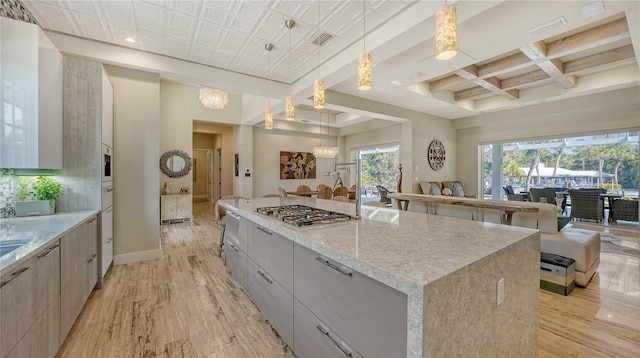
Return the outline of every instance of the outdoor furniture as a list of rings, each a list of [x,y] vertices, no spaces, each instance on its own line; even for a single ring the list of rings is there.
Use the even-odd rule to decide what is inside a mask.
[[[615,222],[615,220],[621,220],[637,222],[639,221],[639,199],[629,200],[615,199],[617,200],[613,200],[613,206],[614,210],[610,213],[610,217],[613,216],[612,218]]]
[[[530,189],[531,201],[536,202],[541,202],[540,198],[545,198],[546,202],[548,203],[555,204],[555,197],[556,193],[555,189],[549,188],[532,188]]]
[[[569,195],[571,199],[571,218],[590,219],[599,222],[604,219],[604,200],[600,195],[602,190],[594,189],[593,190],[585,189],[573,190],[569,189]]]
[[[386,188],[380,185],[377,185],[376,187],[380,195],[380,202],[386,203],[387,204],[391,204],[391,200],[387,195],[392,192],[390,191]]]
[[[507,200],[512,201],[526,201],[527,198],[528,200],[528,194],[526,195],[521,193],[517,194],[515,193],[512,186],[508,185],[502,188],[504,190],[507,197]]]

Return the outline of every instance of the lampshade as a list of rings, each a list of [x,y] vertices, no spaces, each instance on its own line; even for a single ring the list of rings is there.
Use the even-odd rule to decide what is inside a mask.
[[[288,120],[294,120],[295,118],[295,105],[293,96],[289,96],[286,98],[285,113],[285,119]]]
[[[372,85],[372,56],[370,52],[364,52],[359,56],[358,61],[358,90],[367,90],[371,89]]]
[[[224,91],[217,89],[205,87],[201,87],[199,91],[199,98],[202,103],[206,108],[213,109],[221,109],[225,108],[228,103],[228,94]]]
[[[338,151],[338,147],[324,146],[315,146],[311,149],[315,157],[318,158],[332,159],[337,157]]]
[[[325,91],[324,81],[319,79],[314,81],[314,87],[313,91],[314,97],[314,108],[319,109],[323,109],[325,106],[325,94],[324,89]]]
[[[454,57],[457,53],[457,29],[456,10],[455,5],[446,5],[446,4],[436,12],[436,58],[439,60],[446,60]]]
[[[274,121],[273,116],[273,112],[271,108],[269,108],[265,111],[264,124],[265,129],[273,129]]]

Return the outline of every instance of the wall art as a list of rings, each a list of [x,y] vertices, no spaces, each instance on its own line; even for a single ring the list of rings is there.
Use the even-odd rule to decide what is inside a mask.
[[[316,179],[316,159],[312,152],[296,152],[280,151],[280,179]]]

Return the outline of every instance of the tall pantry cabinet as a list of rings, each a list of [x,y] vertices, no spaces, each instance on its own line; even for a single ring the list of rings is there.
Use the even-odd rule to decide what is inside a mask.
[[[100,210],[99,220],[98,257],[99,266],[98,287],[102,287],[103,277],[113,260],[113,190],[113,87],[102,64],[78,58],[63,57],[64,77],[63,85],[64,89],[64,144],[63,148],[65,167],[60,178],[67,189],[60,204],[64,211],[93,210]]]

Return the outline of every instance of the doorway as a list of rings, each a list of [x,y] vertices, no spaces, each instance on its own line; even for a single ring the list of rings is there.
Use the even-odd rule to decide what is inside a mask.
[[[213,202],[213,154],[211,149],[199,149],[193,148],[193,166],[192,170],[193,176],[193,198],[194,202]]]

